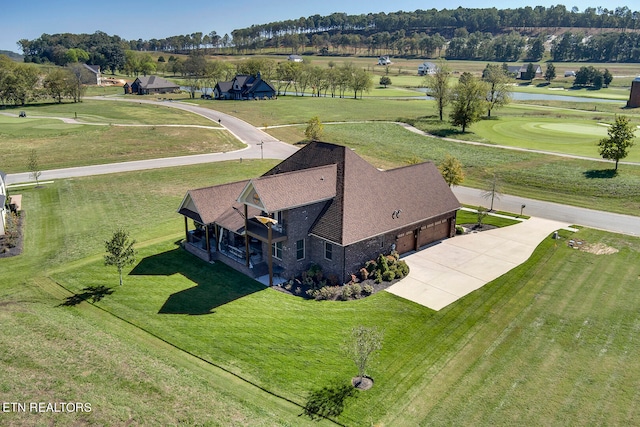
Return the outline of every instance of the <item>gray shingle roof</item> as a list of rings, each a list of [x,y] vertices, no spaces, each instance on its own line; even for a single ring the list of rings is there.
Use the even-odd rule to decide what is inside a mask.
[[[143,76],[136,79],[140,81],[140,86],[144,89],[153,89],[174,88],[179,88],[179,85],[178,85],[160,77],[156,76]]]

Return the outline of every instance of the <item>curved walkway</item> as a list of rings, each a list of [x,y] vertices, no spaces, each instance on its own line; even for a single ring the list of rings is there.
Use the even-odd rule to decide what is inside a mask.
[[[408,276],[387,289],[391,293],[412,301],[437,311],[461,298],[513,269],[527,260],[542,240],[549,237],[554,231],[570,226],[566,223],[539,218],[531,218],[518,224],[473,234],[459,236],[441,241],[424,250],[412,253],[403,258],[411,268]]]

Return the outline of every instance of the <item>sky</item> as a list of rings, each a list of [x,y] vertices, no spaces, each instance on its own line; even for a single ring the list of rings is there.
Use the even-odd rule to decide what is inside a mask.
[[[640,9],[629,0],[625,3],[613,4],[604,1],[584,0],[551,1],[543,0],[451,0],[447,2],[407,0],[328,0],[316,1],[294,0],[227,0],[189,0],[184,3],[165,0],[111,0],[99,2],[82,0],[32,0],[26,1],[0,0],[0,14],[2,21],[0,28],[0,49],[22,53],[16,45],[19,39],[36,39],[43,34],[70,33],[92,33],[100,31],[129,40],[160,38],[197,32],[207,34],[213,31],[222,36],[226,33],[230,34],[232,30],[271,22],[310,16],[315,14],[326,15],[336,12],[351,14],[423,10],[435,9],[476,8],[495,7],[499,9],[542,6],[547,7],[563,3],[569,11],[574,5],[581,11],[588,7],[602,6],[611,9],[627,6],[632,10]]]

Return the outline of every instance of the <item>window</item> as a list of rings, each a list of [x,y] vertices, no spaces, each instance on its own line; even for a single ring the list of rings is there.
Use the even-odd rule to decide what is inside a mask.
[[[283,252],[282,242],[276,242],[272,244],[272,253],[273,257],[277,259],[282,260],[282,250]]]
[[[305,257],[305,241],[306,240],[303,239],[296,241],[296,258],[299,262],[299,260],[303,260]]]
[[[332,249],[332,244],[328,242],[325,242],[325,259],[330,260],[332,260],[332,253],[333,247]]]

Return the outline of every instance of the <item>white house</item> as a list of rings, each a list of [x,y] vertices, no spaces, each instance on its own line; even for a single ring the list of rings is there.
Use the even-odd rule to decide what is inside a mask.
[[[393,64],[388,56],[380,56],[378,61],[378,65],[382,65],[383,66]]]
[[[292,54],[288,56],[288,61],[297,62],[303,62],[303,58],[301,56]]]
[[[431,62],[425,62],[418,66],[418,74],[421,75],[434,74],[436,73],[437,65]]]

